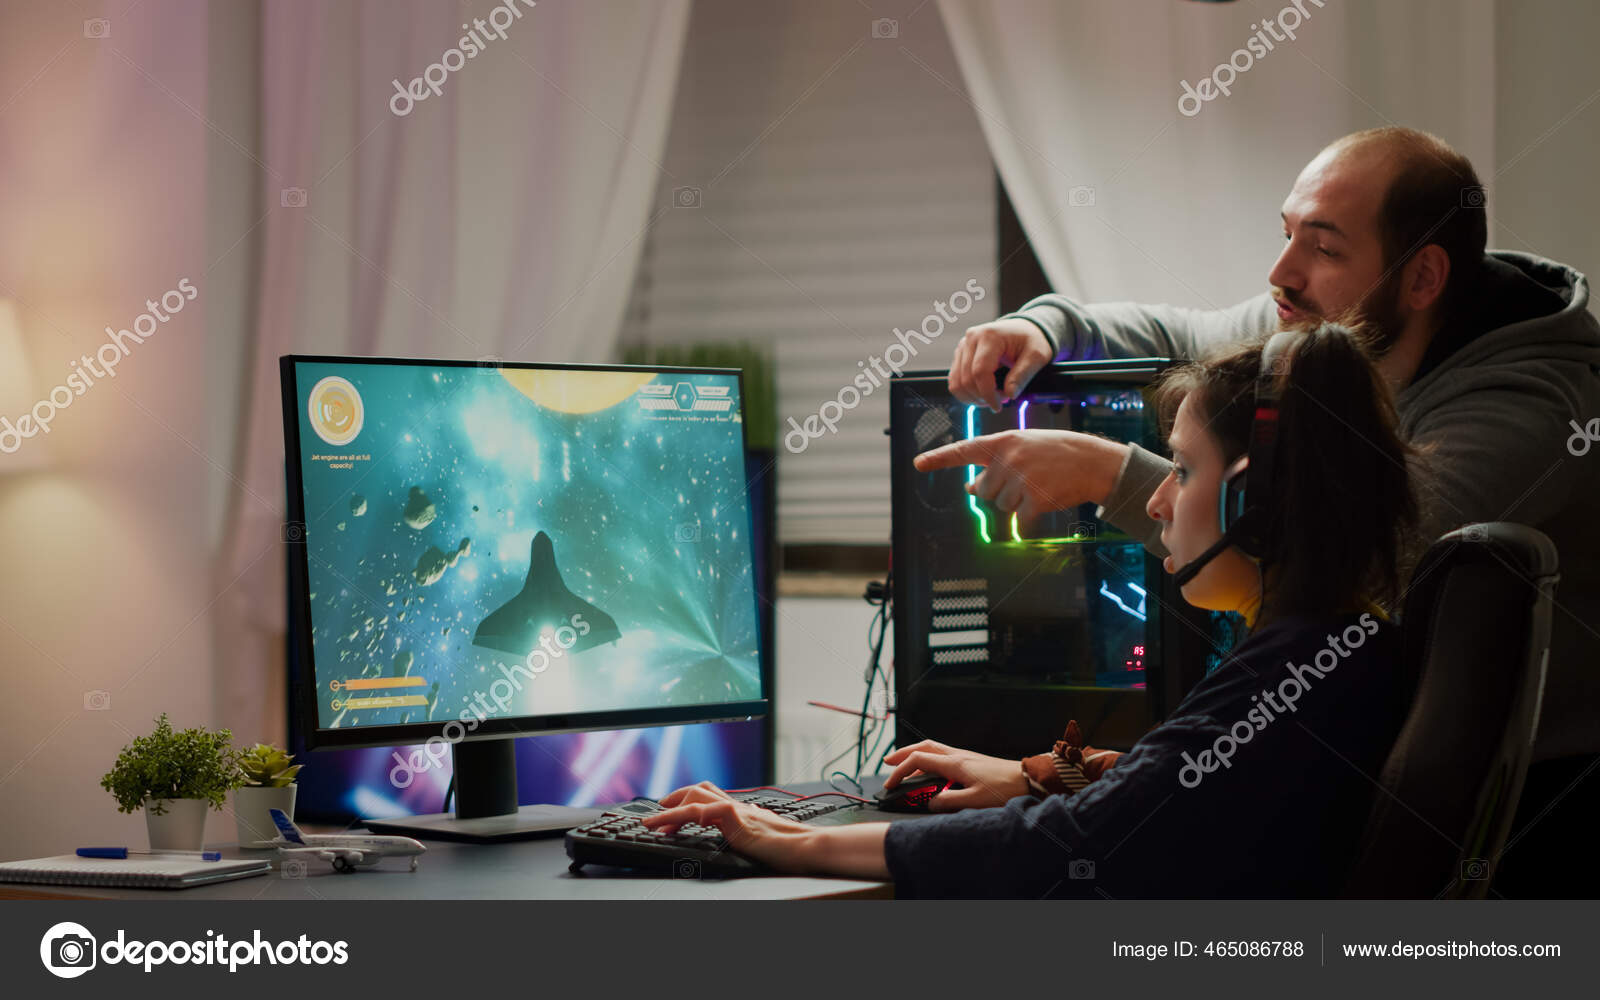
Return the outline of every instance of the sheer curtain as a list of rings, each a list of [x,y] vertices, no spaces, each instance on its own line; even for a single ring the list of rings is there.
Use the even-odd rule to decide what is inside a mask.
[[[285,560],[282,420],[277,359],[289,353],[580,361],[608,359],[616,340],[640,248],[653,206],[688,14],[689,0],[517,0],[473,15],[486,23],[463,28],[466,8],[424,0],[369,0],[345,6],[265,0],[262,17],[260,269],[231,502],[217,568],[217,696],[220,721],[244,732],[283,733]]]
[[[1266,275],[1280,248],[1279,206],[1300,170],[1327,141],[1360,128],[1399,123],[1437,133],[1471,158],[1483,179],[1494,175],[1495,11],[1493,0],[1423,0],[1401,4],[1376,0],[1208,3],[1105,3],[1094,0],[939,1],[972,104],[1019,217],[1055,289],[1088,300],[1133,300],[1197,306],[1226,306],[1266,289]],[[1183,102],[1186,84],[1201,96]]]

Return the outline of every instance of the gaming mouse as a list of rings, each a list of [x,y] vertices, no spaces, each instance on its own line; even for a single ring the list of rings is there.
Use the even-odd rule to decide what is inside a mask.
[[[886,811],[903,812],[928,812],[930,799],[951,784],[947,779],[933,774],[923,774],[906,778],[892,789],[880,791],[875,797],[878,808]]]

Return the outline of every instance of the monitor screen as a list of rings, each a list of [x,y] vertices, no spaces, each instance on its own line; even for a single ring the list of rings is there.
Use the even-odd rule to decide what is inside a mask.
[[[291,519],[285,535],[303,554],[292,560],[292,612],[303,617],[299,700],[311,745],[385,744],[437,734],[455,738],[736,718],[764,712],[767,682],[761,669],[738,372],[724,370],[515,365],[329,358],[285,358],[284,371]]]

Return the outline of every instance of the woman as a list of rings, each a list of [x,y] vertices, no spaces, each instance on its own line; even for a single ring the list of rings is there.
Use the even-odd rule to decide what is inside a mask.
[[[1379,771],[1400,725],[1407,693],[1397,689],[1397,636],[1380,608],[1397,600],[1397,566],[1416,514],[1389,394],[1356,334],[1330,323],[1279,342],[1272,379],[1280,405],[1271,479],[1275,505],[1256,514],[1254,557],[1229,544],[1202,560],[1223,538],[1219,510],[1222,483],[1247,466],[1262,351],[1253,347],[1176,369],[1155,390],[1175,464],[1147,507],[1170,554],[1164,568],[1175,574],[1198,562],[1181,591],[1197,607],[1241,613],[1250,632],[1223,664],[1190,691],[1169,719],[1151,731],[1097,780],[1075,794],[1032,795],[1024,765],[927,742],[896,751],[891,782],[917,771],[936,773],[963,787],[935,797],[936,808],[962,812],[909,822],[813,828],[735,801],[708,783],[679,790],[661,800],[667,809],[644,823],[667,830],[690,821],[717,825],[737,850],[783,871],[894,878],[898,896],[1322,897],[1337,894],[1359,844]]]

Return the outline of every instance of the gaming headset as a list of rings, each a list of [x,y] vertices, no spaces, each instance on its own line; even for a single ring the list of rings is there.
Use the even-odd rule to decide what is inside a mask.
[[[1283,331],[1273,335],[1264,346],[1255,388],[1254,413],[1247,449],[1248,465],[1224,475],[1219,491],[1219,521],[1223,536],[1192,561],[1175,571],[1174,582],[1181,588],[1191,582],[1208,563],[1228,547],[1236,546],[1252,558],[1260,559],[1266,554],[1266,529],[1270,512],[1274,506],[1273,467],[1278,434],[1279,402],[1277,379],[1286,354],[1299,335],[1294,331]],[[1247,490],[1247,480],[1252,480],[1254,485]]]

